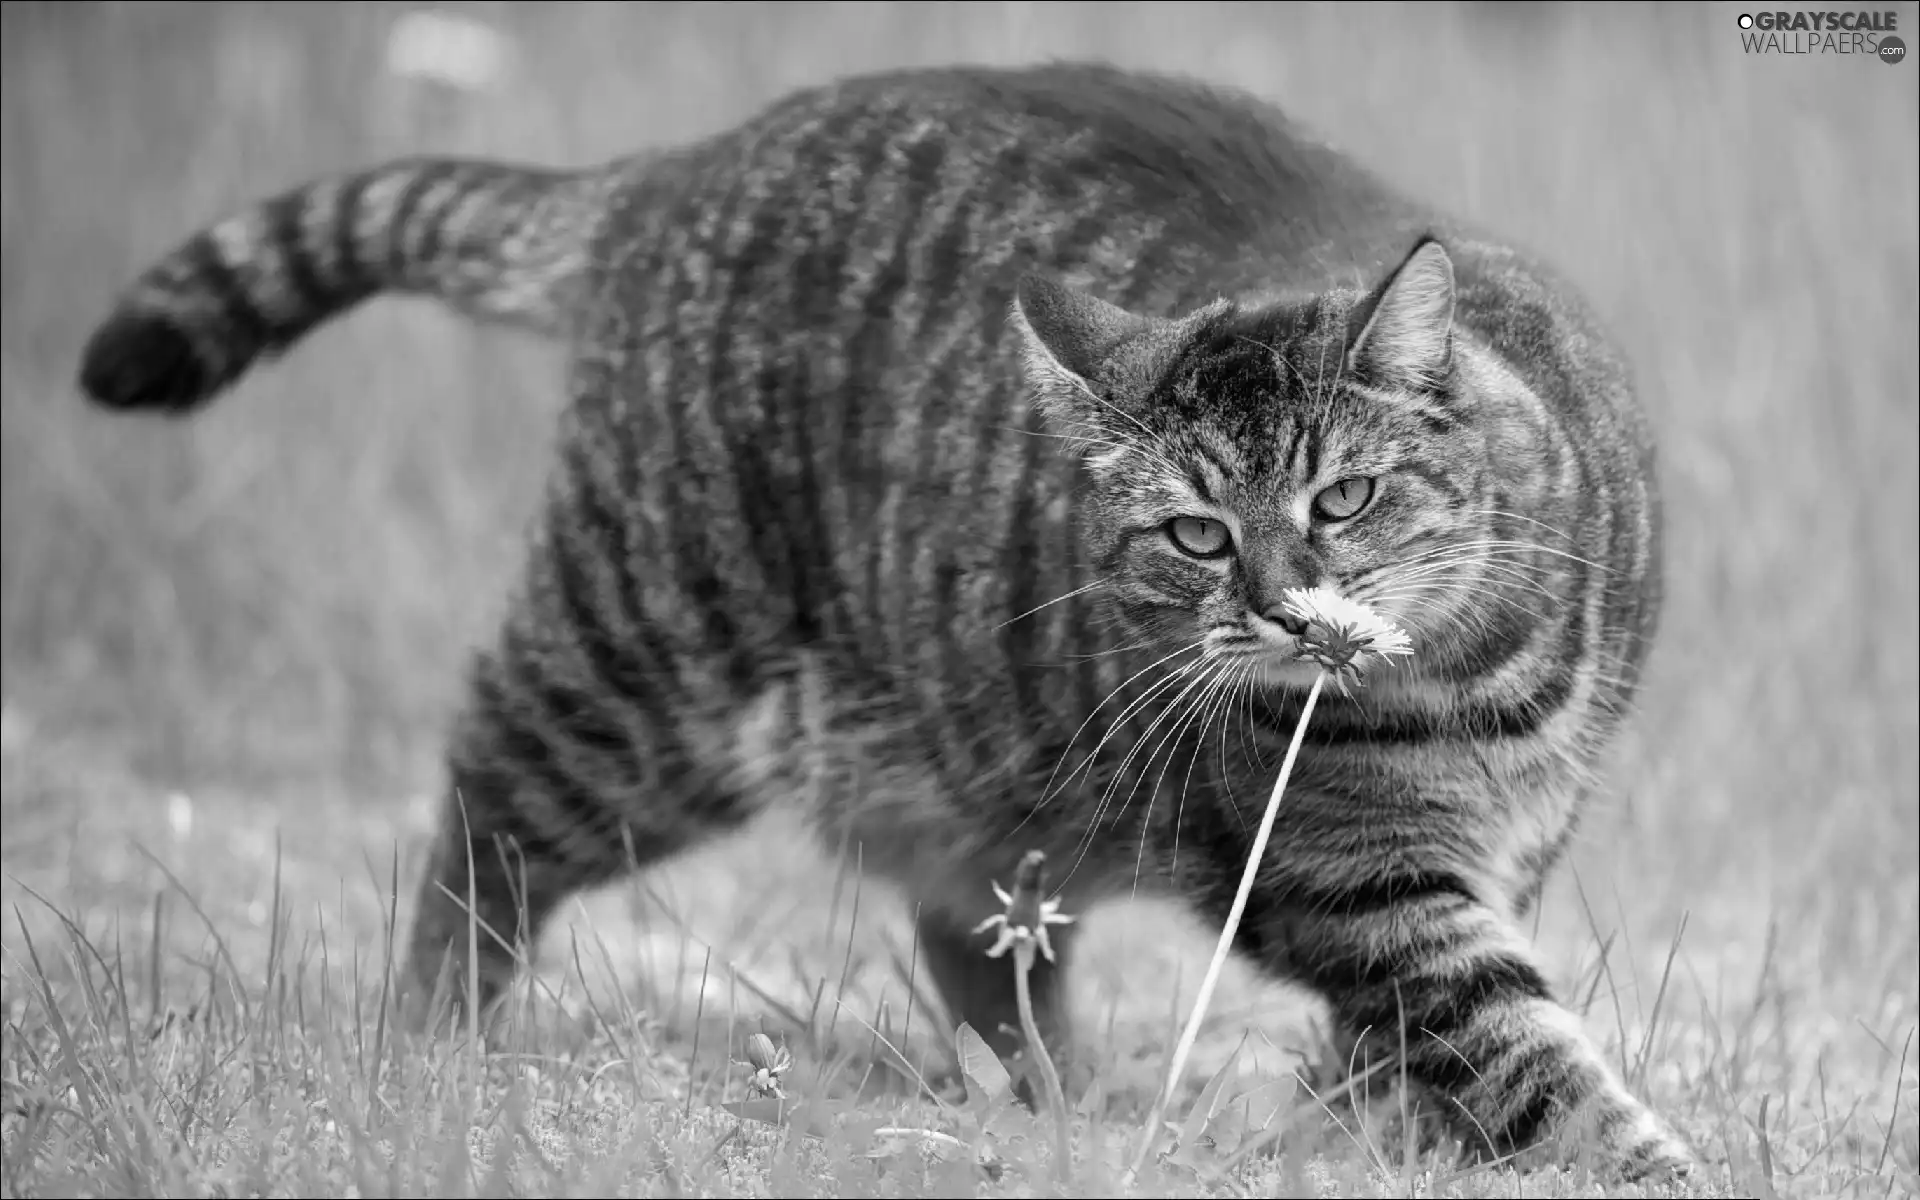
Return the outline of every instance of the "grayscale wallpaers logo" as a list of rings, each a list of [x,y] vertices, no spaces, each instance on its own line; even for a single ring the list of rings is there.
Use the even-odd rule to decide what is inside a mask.
[[[1901,63],[1907,54],[1904,41],[1896,35],[1899,15],[1894,11],[1804,12],[1776,11],[1740,14],[1737,19],[1744,51],[1749,54],[1820,55],[1855,55],[1891,64]]]

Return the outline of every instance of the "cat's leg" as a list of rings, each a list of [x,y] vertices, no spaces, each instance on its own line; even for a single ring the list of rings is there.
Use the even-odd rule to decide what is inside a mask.
[[[1527,1151],[1561,1131],[1595,1135],[1615,1165],[1630,1177],[1685,1174],[1695,1162],[1691,1150],[1658,1116],[1629,1092],[1570,1010],[1557,1003],[1520,930],[1449,876],[1411,878],[1404,887],[1373,886],[1289,918],[1288,953],[1297,976],[1325,995],[1341,1027],[1360,1039],[1370,1062],[1396,1062],[1404,1032],[1407,1074],[1446,1105],[1450,1125],[1498,1155]]]
[[[450,752],[450,781],[425,879],[420,884],[404,976],[407,1024],[440,1023],[470,998],[488,1015],[534,948],[551,916],[566,899],[739,827],[750,815],[746,798],[723,785],[717,772],[694,769],[669,710],[634,686],[590,694],[572,682],[556,682],[553,658],[524,652],[510,630],[507,653],[481,658],[471,698]]]
[[[405,1022],[416,1029],[462,1017],[471,987],[482,1020],[488,1019],[552,914],[570,894],[613,879],[622,865],[610,848],[557,845],[535,813],[561,810],[564,801],[534,791],[543,785],[504,768],[455,762],[424,879],[419,887],[404,974]]]

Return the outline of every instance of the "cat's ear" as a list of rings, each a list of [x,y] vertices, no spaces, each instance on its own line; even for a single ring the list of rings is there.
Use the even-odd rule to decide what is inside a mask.
[[[1176,321],[1140,315],[1034,273],[1020,280],[1010,319],[1021,341],[1028,381],[1045,412],[1056,419],[1097,424],[1143,400],[1198,332],[1228,310],[1231,304],[1222,300]]]
[[[1452,331],[1455,302],[1455,280],[1451,261],[1442,243],[1430,237],[1423,239],[1369,298],[1370,311],[1348,350],[1347,369],[1360,380],[1373,386],[1418,391],[1433,391],[1443,389],[1452,363]]]

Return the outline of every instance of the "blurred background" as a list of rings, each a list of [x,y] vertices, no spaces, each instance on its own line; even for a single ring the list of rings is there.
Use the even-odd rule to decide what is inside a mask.
[[[191,423],[113,418],[83,406],[73,384],[78,348],[121,286],[176,241],[226,211],[298,180],[410,152],[487,155],[577,165],[722,129],[794,87],[874,67],[1086,56],[1190,73],[1266,95],[1398,184],[1541,251],[1586,289],[1633,356],[1662,443],[1671,597],[1640,736],[1623,751],[1614,804],[1596,816],[1576,865],[1545,919],[1573,930],[1620,926],[1655,963],[1684,913],[1699,970],[1753,977],[1773,925],[1795,946],[1804,986],[1837,1026],[1911,1018],[1919,902],[1920,306],[1920,62],[1743,53],[1733,5],[695,4],[472,4],[443,6],[479,32],[416,39],[404,4],[139,4],[8,3],[4,9],[4,253],[0,331],[6,871],[88,911],[142,901],[153,875],[125,846],[144,838],[188,864],[215,837],[224,888],[263,887],[276,830],[320,896],[416,836],[466,647],[490,631],[538,492],[560,394],[558,348],[471,326],[426,305],[385,299],[331,325]],[[736,906],[748,879],[822,887],[817,867],[735,849],[707,860],[695,905]],[[1911,3],[1897,8],[1908,41],[1920,34]]]

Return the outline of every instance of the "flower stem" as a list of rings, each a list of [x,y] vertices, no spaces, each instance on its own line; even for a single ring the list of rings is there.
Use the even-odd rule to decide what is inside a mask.
[[[1207,972],[1203,979],[1191,1013],[1174,1053],[1166,1080],[1153,1109],[1135,1159],[1127,1173],[1126,1182],[1133,1183],[1151,1155],[1174,1092],[1183,1075],[1188,1058],[1235,937],[1254,882],[1263,863],[1266,847],[1309,720],[1327,677],[1324,670],[1317,675],[1304,704],[1280,772],[1247,859],[1245,870]]]
[[[1034,946],[1030,940],[1016,947],[1016,993],[1018,1009],[1029,1056],[1039,1069],[1045,1086],[1056,1129],[1056,1177],[1064,1183],[1071,1177],[1071,1143],[1068,1113],[1061,1081],[1049,1054],[1041,1039],[1032,1004],[1028,976],[1034,960]]]

